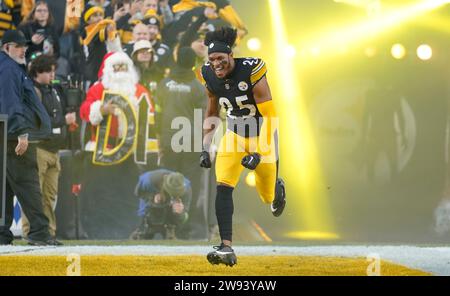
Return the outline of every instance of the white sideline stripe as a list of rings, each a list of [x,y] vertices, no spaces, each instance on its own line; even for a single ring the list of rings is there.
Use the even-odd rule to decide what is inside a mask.
[[[226,252],[220,251],[216,251],[216,253],[222,255],[231,254],[234,252]]]
[[[406,246],[308,246],[304,247],[274,246],[244,246],[234,245],[234,250],[237,256],[243,255],[266,256],[281,255],[306,256],[347,257],[357,257],[366,258],[369,254],[376,253],[380,255],[381,260],[385,260],[412,268],[418,269],[438,275],[450,275],[450,247],[428,247]],[[81,255],[145,255],[149,256],[154,255],[166,256],[171,255],[204,255],[212,251],[212,248],[207,246],[176,246],[154,245],[142,245],[138,246],[73,246],[51,247],[9,246],[0,246],[0,256],[6,256],[17,255],[24,256],[31,255],[54,256],[66,256],[71,253],[75,253]],[[383,268],[381,265],[381,275]]]

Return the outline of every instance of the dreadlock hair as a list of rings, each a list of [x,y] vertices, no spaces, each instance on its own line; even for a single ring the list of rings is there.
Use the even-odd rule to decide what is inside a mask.
[[[237,38],[237,30],[229,27],[222,27],[214,31],[206,33],[204,44],[208,47],[211,43],[219,41],[224,43],[228,45],[232,48],[234,45]]]

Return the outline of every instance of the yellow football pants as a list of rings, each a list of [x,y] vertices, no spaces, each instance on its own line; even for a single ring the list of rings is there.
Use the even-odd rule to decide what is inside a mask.
[[[241,163],[243,157],[251,153],[258,152],[262,156],[261,161],[255,170],[256,182],[256,188],[262,201],[268,204],[273,202],[275,195],[275,187],[277,175],[277,161],[275,145],[268,149],[262,149],[258,143],[260,137],[245,138],[228,130],[221,140],[216,158],[216,176],[218,184],[224,184],[235,188],[239,180],[242,172],[244,168]]]

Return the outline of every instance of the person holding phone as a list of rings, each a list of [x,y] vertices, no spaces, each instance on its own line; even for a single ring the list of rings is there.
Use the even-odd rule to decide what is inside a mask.
[[[117,29],[119,30],[122,43],[124,44],[130,42],[132,38],[133,27],[138,23],[139,23],[142,18],[140,15],[140,11],[144,0],[129,0],[126,4],[125,1],[120,1],[116,6],[114,15],[114,19],[117,24]]]
[[[31,42],[26,53],[26,59],[28,63],[36,53],[41,53],[53,56],[58,59],[59,55],[59,37],[56,32],[56,28],[54,25],[54,19],[49,9],[47,2],[42,0],[38,0],[30,13],[23,21],[19,27],[19,30],[23,32],[27,40],[31,40]]]

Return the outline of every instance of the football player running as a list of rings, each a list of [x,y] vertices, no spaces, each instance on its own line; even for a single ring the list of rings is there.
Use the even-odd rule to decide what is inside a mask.
[[[270,90],[266,76],[267,69],[264,61],[258,58],[234,58],[232,50],[236,40],[237,32],[229,27],[225,27],[215,31],[207,33],[205,39],[205,44],[208,48],[208,62],[202,67],[202,74],[208,94],[208,102],[203,130],[203,149],[200,160],[200,167],[211,168],[210,146],[217,124],[212,124],[210,119],[219,117],[220,107],[224,108],[227,114],[227,130],[221,139],[216,158],[217,195],[215,207],[221,241],[221,245],[207,255],[207,260],[212,264],[223,264],[232,266],[238,262],[232,247],[232,218],[234,209],[232,195],[234,189],[244,168],[255,171],[257,190],[262,201],[270,205],[272,214],[276,217],[280,216],[285,208],[286,200],[284,181],[278,177],[278,141],[277,118]]]

